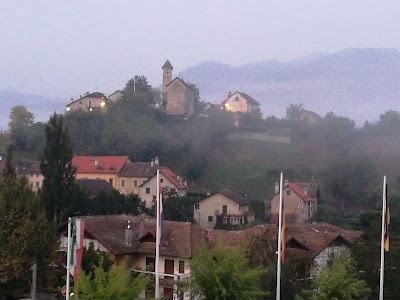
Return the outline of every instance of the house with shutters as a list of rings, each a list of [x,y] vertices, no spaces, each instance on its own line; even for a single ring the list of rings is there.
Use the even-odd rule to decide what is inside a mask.
[[[287,223],[305,223],[311,221],[317,209],[318,199],[320,197],[319,184],[312,179],[310,182],[304,183],[290,183],[285,181],[283,189],[284,212]],[[280,195],[279,188],[279,183],[275,183],[275,195],[270,201],[270,205],[271,223],[278,223],[279,209],[279,199]]]
[[[160,178],[160,188],[170,191],[174,191],[176,196],[185,197],[187,192],[187,186],[185,182],[183,182],[182,177],[177,175],[167,167],[163,166],[164,167],[159,168]],[[143,203],[144,202],[146,207],[151,208],[156,198],[157,192],[157,181],[156,170],[153,175],[146,181],[140,185],[139,193],[139,197]]]
[[[187,118],[194,114],[194,110],[195,92],[191,86],[182,79],[178,77],[173,79],[173,67],[171,63],[167,60],[162,67],[163,73],[163,79],[162,92],[164,103],[164,107],[166,115],[171,116],[177,116]]]
[[[239,113],[237,112],[245,113],[249,113],[256,112],[260,111],[260,103],[254,99],[254,98],[243,92],[241,92],[237,91],[233,93],[229,92],[226,99],[222,102],[221,107],[223,109],[230,112]]]
[[[212,229],[218,224],[228,224],[239,227],[250,223],[254,221],[255,215],[249,207],[249,199],[238,194],[229,189],[225,189],[209,195],[203,199],[194,204],[194,213],[193,218],[197,224],[205,228]]]
[[[95,110],[105,110],[110,100],[102,93],[98,92],[94,92],[92,93],[86,92],[83,96],[81,95],[79,99],[75,100],[73,99],[72,98],[70,103],[66,105],[67,112],[68,111],[76,111],[80,110],[85,112],[89,112]]]

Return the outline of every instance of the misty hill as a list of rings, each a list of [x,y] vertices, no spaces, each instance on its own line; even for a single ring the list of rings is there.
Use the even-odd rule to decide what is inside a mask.
[[[25,106],[27,110],[33,113],[36,121],[47,121],[50,115],[56,111],[59,113],[63,113],[65,110],[65,100],[61,98],[53,98],[45,96],[25,94],[12,91],[4,90],[0,90],[0,122],[3,123],[3,130],[7,127],[9,120],[10,111],[14,106],[21,105]]]
[[[189,82],[196,83],[200,90],[202,100],[220,104],[226,97],[229,91],[243,91],[249,94],[261,103],[264,116],[274,115],[278,117],[284,117],[288,105],[303,103],[305,108],[323,115],[330,111],[342,116],[346,116],[356,121],[359,125],[363,125],[365,120],[376,121],[381,114],[389,110],[400,110],[400,52],[393,49],[349,49],[333,54],[321,54],[309,56],[288,62],[268,61],[238,66],[231,66],[216,62],[205,62],[182,71],[180,76]]]

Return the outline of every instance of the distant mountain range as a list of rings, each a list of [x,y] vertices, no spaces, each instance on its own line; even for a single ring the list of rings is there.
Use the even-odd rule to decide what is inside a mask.
[[[53,98],[45,96],[24,94],[12,91],[4,90],[0,90],[0,122],[3,123],[3,129],[7,128],[9,121],[9,117],[11,110],[14,106],[21,105],[25,106],[27,110],[33,113],[36,121],[47,121],[53,112],[61,113],[65,112],[65,99],[59,98]]]
[[[194,83],[199,87],[202,100],[213,103],[221,103],[226,97],[229,91],[243,91],[255,98],[261,104],[264,117],[272,115],[283,117],[289,104],[302,104],[305,109],[314,111],[322,116],[331,110],[338,115],[348,117],[356,121],[358,125],[363,125],[365,120],[376,121],[381,114],[389,110],[400,110],[400,52],[394,49],[357,48],[345,50],[334,54],[318,54],[287,62],[279,62],[273,60],[239,66],[232,66],[216,62],[205,62],[182,71],[179,76],[188,82]]]
[[[376,121],[381,114],[389,110],[400,111],[400,52],[394,49],[356,48],[346,50],[333,54],[318,54],[312,55],[288,62],[281,62],[273,60],[239,66],[232,66],[216,62],[205,62],[189,68],[179,74],[185,81],[195,83],[199,88],[202,101],[214,103],[221,103],[226,97],[229,91],[242,91],[248,94],[260,102],[264,117],[272,115],[283,117],[289,104],[303,104],[305,109],[314,111],[322,116],[331,110],[338,115],[348,117],[356,121],[358,125],[363,125],[365,120]],[[53,98],[45,96],[24,94],[14,91],[0,90],[0,122],[8,125],[10,109],[17,105],[23,105],[34,114],[37,121],[47,121],[50,115],[55,111],[63,113],[68,100],[64,98]]]

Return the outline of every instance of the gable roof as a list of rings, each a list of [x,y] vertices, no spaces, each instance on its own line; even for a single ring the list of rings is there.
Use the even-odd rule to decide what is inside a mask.
[[[107,100],[109,99],[102,93],[100,92],[94,92],[92,93],[83,95],[83,96],[78,99],[77,99],[73,101],[72,101],[65,106],[68,106],[72,104],[85,98],[100,98],[104,97],[106,101]]]
[[[180,81],[185,87],[193,91],[193,88],[182,79],[178,77],[176,77],[176,78],[172,80],[169,84],[166,85],[166,87],[170,86],[172,83],[176,81]]]
[[[186,184],[178,180],[177,175],[171,170],[167,167],[165,166],[161,166],[163,167],[159,168],[160,172],[160,174],[163,174],[178,190],[182,190],[187,188]],[[141,186],[143,186],[154,178],[156,177],[156,171],[148,180],[140,185]]]
[[[213,193],[199,201],[198,202],[198,203],[213,196],[217,194],[221,194],[235,202],[240,205],[246,205],[249,203],[249,199],[238,194],[229,189],[224,189]]]
[[[72,164],[77,168],[77,173],[107,173],[118,174],[121,170],[130,157],[126,156],[74,156],[72,160]]]
[[[167,60],[162,67],[162,69],[169,68],[169,69],[173,69],[173,67],[169,60]]]
[[[311,202],[315,200],[309,196],[311,195],[306,194],[304,191],[298,184],[294,183],[290,183],[286,186],[288,187],[299,196],[306,202]]]
[[[157,169],[163,168],[159,165],[154,163],[152,167],[150,162],[127,162],[122,169],[118,175],[120,177],[129,177],[148,178],[153,177],[156,173]]]
[[[248,103],[251,103],[256,105],[260,105],[261,104],[252,97],[247,94],[242,92],[236,91],[236,92],[227,97],[222,103],[222,105],[224,104],[230,99],[237,93],[241,95]]]
[[[19,168],[18,171],[19,174],[41,174],[40,163],[40,161],[34,161],[29,168]]]

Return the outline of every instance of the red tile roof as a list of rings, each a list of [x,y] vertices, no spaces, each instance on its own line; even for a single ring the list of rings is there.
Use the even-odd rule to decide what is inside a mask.
[[[161,167],[163,168],[159,171],[179,190],[186,189],[187,187],[184,183],[178,180],[176,174],[171,170],[167,167]]]
[[[129,158],[128,156],[74,156],[72,160],[72,164],[77,168],[77,173],[107,173],[118,174],[122,169]]]
[[[239,231],[207,230],[193,223],[169,221],[165,220],[163,230],[161,242],[161,255],[175,257],[191,258],[198,246],[202,243],[206,243],[210,246],[220,243],[233,247],[244,246],[253,238],[262,236],[275,244],[279,228],[272,224],[250,227]],[[92,216],[82,217],[86,222],[86,237],[96,239],[112,253],[116,255],[135,254],[155,254],[154,238],[155,234],[156,220],[145,216],[121,215],[111,215],[109,216]],[[323,250],[336,240],[350,246],[362,233],[358,231],[347,230],[325,223],[316,224],[302,224],[288,225],[286,238],[287,242],[289,259],[297,259],[304,258],[313,259]],[[133,231],[133,240],[129,247],[125,242],[125,228],[129,220]]]
[[[291,190],[293,191],[305,201],[308,202],[310,202],[314,200],[307,194],[304,191],[298,184],[294,183],[289,183],[288,185]]]

